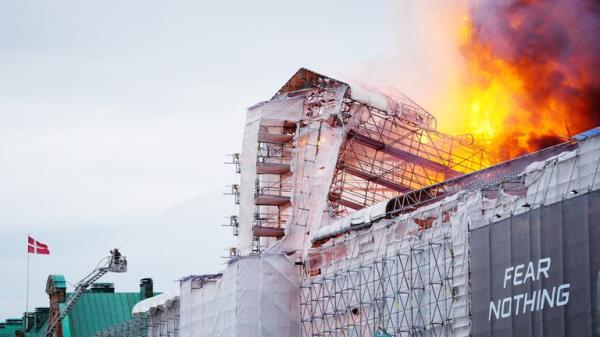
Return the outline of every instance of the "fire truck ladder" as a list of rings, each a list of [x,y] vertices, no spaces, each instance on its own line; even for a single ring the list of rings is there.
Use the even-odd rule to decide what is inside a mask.
[[[117,248],[110,251],[111,255],[102,259],[98,264],[93,271],[75,285],[75,290],[67,300],[63,309],[59,314],[52,318],[48,325],[47,330],[43,336],[46,337],[52,337],[57,328],[61,322],[68,314],[70,310],[76,303],[81,296],[86,290],[90,286],[108,272],[122,273],[127,271],[127,262],[126,257],[122,256]]]

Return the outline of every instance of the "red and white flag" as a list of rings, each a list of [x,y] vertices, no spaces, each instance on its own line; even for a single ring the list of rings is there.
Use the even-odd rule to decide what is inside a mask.
[[[34,254],[38,254],[49,255],[50,253],[49,249],[47,245],[35,240],[30,236],[28,236],[28,253]]]

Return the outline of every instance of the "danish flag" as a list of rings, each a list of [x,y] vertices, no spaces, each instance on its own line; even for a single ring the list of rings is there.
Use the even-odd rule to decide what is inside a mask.
[[[47,245],[35,240],[30,236],[28,236],[28,253],[35,254],[49,255],[50,253],[49,249]]]

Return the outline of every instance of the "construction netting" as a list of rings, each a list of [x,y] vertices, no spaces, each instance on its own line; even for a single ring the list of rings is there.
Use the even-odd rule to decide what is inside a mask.
[[[253,250],[254,239],[253,230],[255,223],[256,214],[261,212],[267,214],[276,212],[271,208],[279,205],[264,205],[262,210],[255,208],[255,199],[259,193],[269,196],[278,197],[289,196],[290,183],[276,175],[259,176],[256,165],[264,159],[268,162],[269,156],[283,158],[284,154],[281,147],[276,143],[264,142],[267,154],[261,155],[259,144],[259,134],[269,135],[274,134],[283,135],[283,127],[285,122],[296,123],[300,118],[303,108],[303,98],[284,98],[258,104],[248,109],[244,133],[241,166],[239,221],[238,248],[241,254],[246,255],[250,254]],[[268,129],[278,129],[277,131]]]
[[[141,314],[134,315],[131,319],[112,326],[105,329],[96,333],[93,337],[135,337],[148,336],[149,326],[149,313],[139,313]]]
[[[263,255],[244,257],[231,261],[220,276],[208,277],[191,277],[182,281],[180,300],[180,337],[246,336],[267,337],[289,336],[290,337],[299,336],[299,305],[298,301],[299,277],[298,267],[283,255]]]
[[[450,336],[462,329],[468,333],[468,213],[479,200],[478,194],[474,194],[463,201],[453,198],[395,219],[380,219],[372,229],[336,238],[310,250],[301,287],[302,336],[412,336],[416,334],[426,336]]]
[[[132,310],[133,320],[140,320],[144,319],[147,323],[147,328],[141,336],[154,337],[163,337],[161,336],[175,337],[179,337],[179,319],[180,315],[179,302],[179,296],[180,290],[179,287],[173,290],[144,300],[137,303]]]

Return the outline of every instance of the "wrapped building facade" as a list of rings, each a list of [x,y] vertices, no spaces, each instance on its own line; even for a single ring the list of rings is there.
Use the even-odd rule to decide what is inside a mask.
[[[580,333],[597,336],[600,311],[598,304],[598,255],[592,247],[597,234],[598,166],[600,162],[600,133],[597,128],[556,146],[508,161],[486,151],[467,136],[453,137],[435,130],[435,118],[401,93],[367,89],[301,69],[268,101],[249,107],[239,167],[241,184],[232,191],[239,205],[239,214],[232,223],[239,242],[222,274],[188,278],[181,283],[177,335],[187,336],[434,336],[547,335],[566,336]],[[585,223],[586,236],[569,236],[572,221]],[[535,310],[523,310],[524,297],[513,298],[522,294],[536,294]],[[544,222],[556,221],[553,234],[544,233]],[[579,220],[572,220],[574,208],[583,214]],[[579,264],[572,260],[576,254],[585,256]],[[576,273],[586,276],[569,282]]]

